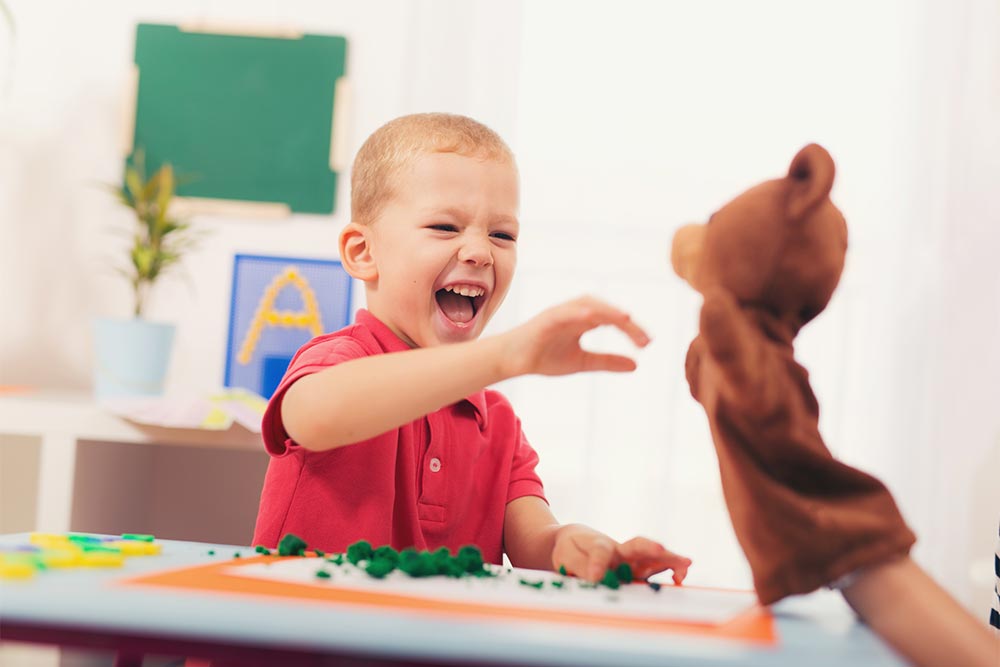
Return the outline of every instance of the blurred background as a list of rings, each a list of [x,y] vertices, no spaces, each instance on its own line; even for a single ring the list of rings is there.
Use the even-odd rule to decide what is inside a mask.
[[[635,354],[640,368],[633,374],[516,379],[503,385],[541,459],[540,472],[559,519],[586,522],[622,539],[643,533],[694,559],[690,583],[749,587],[749,573],[728,522],[704,413],[688,394],[682,366],[701,302],[668,268],[669,241],[680,224],[704,220],[728,199],[758,181],[783,175],[797,149],[818,141],[831,152],[839,169],[833,197],[848,219],[851,239],[846,272],[829,309],[801,333],[797,348],[822,406],[821,428],[831,451],[886,481],[919,539],[914,557],[975,614],[988,618],[992,556],[1000,510],[1000,268],[996,259],[1000,241],[1000,4],[994,0],[908,0],[809,2],[790,0],[674,2],[606,1],[334,0],[5,0],[16,27],[0,29],[0,385],[89,393],[92,369],[90,322],[97,315],[130,315],[129,285],[113,271],[130,214],[96,184],[121,182],[136,24],[202,22],[284,27],[348,37],[347,73],[352,85],[346,139],[350,157],[372,131],[395,116],[424,110],[468,114],[500,132],[517,155],[522,181],[520,259],[514,286],[490,329],[504,331],[549,306],[587,292],[626,308],[654,337],[649,348],[635,353],[616,333],[596,332],[587,345]],[[337,234],[349,218],[349,173],[343,172],[334,215],[295,215],[274,220],[202,214],[192,219],[204,240],[151,295],[147,315],[179,327],[167,383],[170,394],[209,392],[223,382],[234,252],[337,259]],[[0,482],[25,477],[19,458],[6,455]]]

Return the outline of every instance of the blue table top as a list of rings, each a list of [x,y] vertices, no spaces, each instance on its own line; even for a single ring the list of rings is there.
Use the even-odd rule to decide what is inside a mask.
[[[160,556],[128,558],[123,568],[50,570],[26,581],[0,580],[0,638],[4,638],[3,624],[30,625],[57,634],[60,628],[82,629],[95,636],[103,634],[182,638],[195,642],[271,650],[294,650],[324,655],[359,656],[390,661],[566,666],[662,667],[669,665],[825,666],[862,664],[871,667],[891,667],[906,664],[858,620],[837,593],[824,591],[783,601],[772,608],[779,642],[773,647],[708,637],[524,621],[475,618],[453,618],[272,597],[239,596],[178,589],[113,585],[121,580],[143,574],[216,562],[230,557],[236,551],[253,554],[247,547],[160,540],[163,549]],[[27,543],[28,534],[0,536],[0,548]]]

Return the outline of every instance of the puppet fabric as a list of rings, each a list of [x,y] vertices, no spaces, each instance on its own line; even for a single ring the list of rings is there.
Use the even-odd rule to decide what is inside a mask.
[[[673,248],[674,269],[704,295],[699,334],[689,348],[685,371],[693,396],[705,408],[718,457],[724,494],[736,535],[750,564],[758,597],[764,604],[833,583],[854,572],[907,554],[915,540],[885,486],[877,479],[834,459],[817,429],[819,409],[805,369],[795,361],[793,343],[800,328],[825,308],[842,272],[847,236],[844,220],[829,198],[835,166],[825,150],[812,144],[801,151],[792,162],[788,176],[756,186],[717,211],[706,226],[678,231]]]

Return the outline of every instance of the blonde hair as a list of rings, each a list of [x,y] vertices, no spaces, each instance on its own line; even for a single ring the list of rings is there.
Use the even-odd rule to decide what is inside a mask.
[[[454,153],[464,156],[509,163],[517,169],[512,151],[497,133],[481,123],[465,116],[445,113],[423,113],[403,116],[390,121],[378,129],[365,141],[354,160],[351,178],[351,212],[353,222],[368,225],[377,218],[386,202],[394,195],[394,180],[420,153]]]

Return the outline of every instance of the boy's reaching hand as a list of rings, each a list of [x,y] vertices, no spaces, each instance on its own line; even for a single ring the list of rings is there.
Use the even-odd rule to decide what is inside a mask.
[[[673,581],[677,584],[682,584],[693,561],[666,549],[660,544],[644,537],[637,537],[621,544],[603,533],[579,524],[568,524],[558,529],[552,554],[553,569],[565,567],[566,572],[591,582],[600,581],[608,568],[614,568],[622,562],[630,564],[635,579],[645,579],[652,575],[669,569],[673,571]]]
[[[637,367],[633,359],[621,355],[590,352],[580,347],[580,339],[583,334],[598,327],[608,325],[616,327],[628,336],[638,347],[644,347],[650,340],[646,333],[623,311],[592,297],[583,297],[546,310],[523,325],[505,334],[507,343],[505,359],[510,377],[526,374],[563,375],[584,371],[604,371],[627,372]]]

